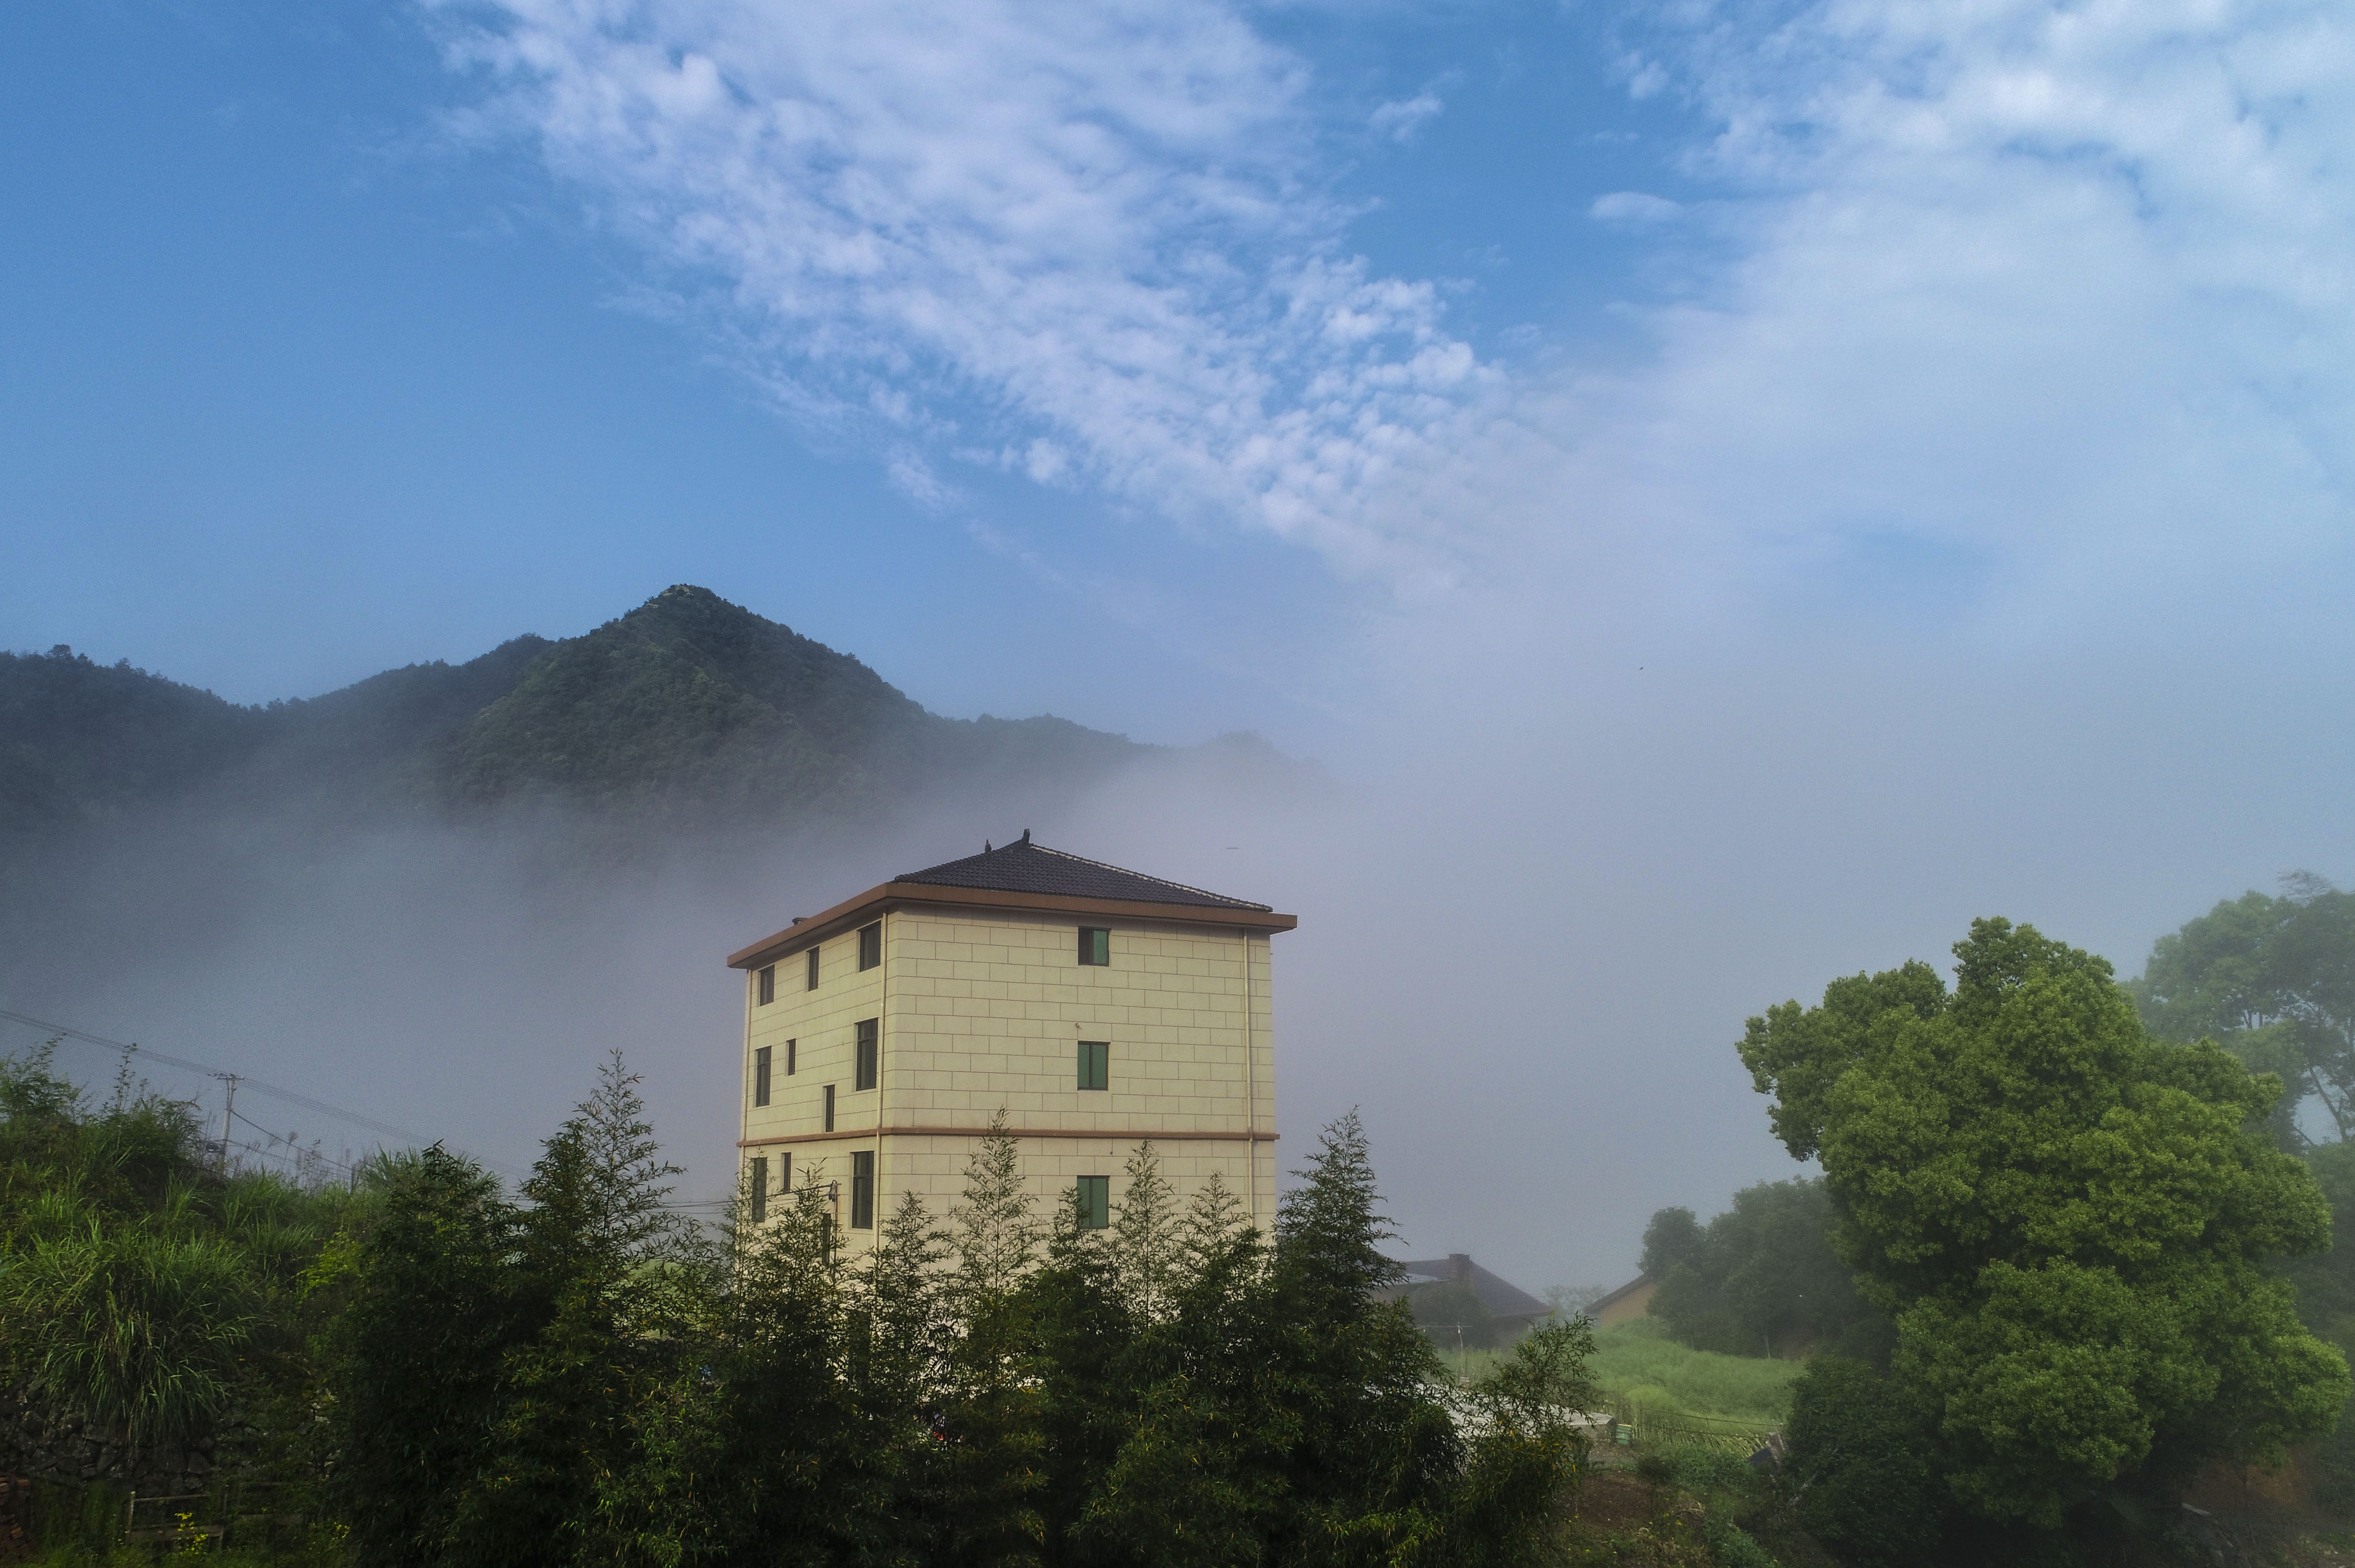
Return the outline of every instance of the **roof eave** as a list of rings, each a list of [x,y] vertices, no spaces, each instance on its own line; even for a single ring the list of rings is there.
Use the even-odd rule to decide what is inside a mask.
[[[1269,933],[1296,929],[1297,916],[1262,910],[1108,899],[893,881],[880,884],[729,955],[727,965],[744,970],[778,961],[862,924],[888,910],[922,905],[954,908],[993,908],[1201,925]]]

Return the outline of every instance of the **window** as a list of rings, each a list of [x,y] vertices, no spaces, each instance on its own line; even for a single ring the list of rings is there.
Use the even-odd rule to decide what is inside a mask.
[[[820,947],[813,946],[806,954],[806,983],[805,989],[813,991],[818,988],[820,967]]]
[[[757,973],[758,1004],[763,1006],[773,1004],[775,998],[775,966],[772,965],[762,967]]]
[[[858,932],[858,968],[861,972],[879,966],[881,961],[881,922],[862,928]]]
[[[1077,1178],[1078,1225],[1082,1229],[1105,1229],[1110,1223],[1109,1177],[1098,1175]]]
[[[777,1190],[780,1195],[790,1195],[792,1189],[792,1154],[789,1149],[779,1156],[779,1167]]]
[[[749,1215],[755,1224],[765,1220],[767,1190],[767,1160],[765,1157],[753,1157],[750,1161],[748,1186]]]
[[[1078,933],[1078,961],[1082,965],[1109,966],[1109,930],[1102,928],[1080,928]]]
[[[797,1040],[790,1039],[785,1042],[785,1075],[790,1076],[794,1074],[796,1070]]]
[[[851,1202],[850,1227],[870,1230],[874,1228],[876,1155],[873,1151],[859,1151],[852,1154]]]
[[[752,1104],[756,1106],[767,1106],[771,1101],[772,1064],[772,1047],[761,1047],[754,1051],[752,1080]]]
[[[1108,1089],[1109,1042],[1082,1040],[1077,1043],[1077,1088],[1083,1091]]]
[[[879,1019],[859,1020],[856,1025],[855,1075],[855,1091],[874,1090],[878,1085],[879,1068]]]
[[[835,1116],[836,1085],[828,1084],[824,1087],[823,1106],[823,1130],[829,1132],[835,1130]]]

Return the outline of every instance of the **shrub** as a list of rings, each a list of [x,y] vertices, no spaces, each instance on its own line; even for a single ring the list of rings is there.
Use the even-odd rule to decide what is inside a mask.
[[[1929,1557],[1939,1542],[1949,1509],[1929,1416],[1887,1378],[1859,1363],[1823,1357],[1811,1363],[1795,1385],[1785,1468],[1800,1519],[1809,1531],[1850,1568],[1914,1564]]]

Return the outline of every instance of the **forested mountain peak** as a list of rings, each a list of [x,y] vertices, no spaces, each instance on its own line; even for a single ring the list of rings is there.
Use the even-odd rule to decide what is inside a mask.
[[[474,812],[510,801],[543,801],[658,822],[816,821],[867,816],[947,780],[1076,787],[1161,750],[1055,719],[955,720],[932,714],[862,662],[698,586],[679,584],[581,635],[552,641],[525,635],[464,664],[421,663],[386,671],[318,698],[242,706],[122,663],[109,667],[61,647],[46,654],[0,655],[0,828],[39,837],[147,805],[233,803],[270,811],[304,801],[355,820],[403,813]]]

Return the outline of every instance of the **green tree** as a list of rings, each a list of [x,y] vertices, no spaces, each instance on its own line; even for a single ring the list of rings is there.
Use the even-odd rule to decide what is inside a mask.
[[[1087,1253],[1082,1233],[1059,1226],[1055,1246],[1077,1253],[1074,1263],[1053,1263],[1040,1275],[1055,1303],[1050,1317],[1064,1324],[1050,1349],[1070,1383],[1058,1390],[1059,1426],[1077,1432],[1063,1453],[1056,1488],[1077,1487],[1079,1509],[1064,1528],[1066,1558],[1078,1563],[1154,1564],[1157,1568],[1219,1568],[1264,1562],[1289,1489],[1285,1470],[1301,1424],[1268,1373],[1279,1349],[1270,1309],[1268,1254],[1263,1237],[1241,1219],[1241,1204],[1214,1175],[1171,1225],[1156,1182],[1139,1202],[1134,1179],[1149,1164],[1142,1148],[1117,1221],[1130,1232],[1114,1240],[1109,1266]],[[1146,1250],[1147,1236],[1165,1248],[1163,1267],[1121,1270],[1117,1259]],[[1157,1275],[1167,1284],[1165,1295],[1147,1283]]]
[[[2274,1113],[2275,1134],[2293,1152],[2307,1146],[2299,1114],[2310,1110],[2329,1128],[2330,1142],[2355,1136],[2355,896],[2303,871],[2286,878],[2283,895],[2274,898],[2253,891],[2228,901],[2157,942],[2141,977],[2127,985],[2153,1033],[2170,1040],[2214,1039],[2257,1071],[2278,1074],[2289,1088]]]
[[[1664,1280],[1676,1267],[1697,1256],[1705,1243],[1701,1224],[1690,1208],[1677,1206],[1655,1211],[1643,1235],[1640,1272],[1656,1281]]]
[[[336,1515],[350,1527],[354,1560],[363,1567],[491,1561],[459,1546],[457,1509],[464,1484],[482,1473],[493,1451],[506,1356],[527,1330],[526,1305],[514,1286],[517,1221],[492,1176],[437,1146],[416,1154],[388,1158],[371,1174],[372,1201],[314,1271],[313,1287],[346,1297],[328,1334],[328,1414],[337,1457],[329,1488]]]
[[[1856,1360],[1828,1356],[1814,1359],[1793,1386],[1791,1413],[1785,1424],[1786,1459],[1783,1468],[1797,1514],[1808,1531],[1849,1568],[1906,1568],[1935,1559],[1940,1542],[1955,1532],[1952,1499],[1941,1477],[1935,1416],[1913,1392]]]
[[[501,1371],[501,1403],[490,1463],[463,1488],[459,1533],[472,1551],[495,1561],[527,1541],[545,1559],[580,1556],[593,1524],[602,1481],[628,1467],[638,1404],[669,1379],[695,1341],[692,1317],[698,1272],[690,1238],[666,1204],[677,1167],[662,1160],[632,1073],[617,1051],[602,1070],[598,1088],[547,1144],[521,1189],[528,1204],[517,1214],[516,1291],[535,1330],[507,1349]]]
[[[975,1568],[1012,1568],[1041,1560],[1047,1532],[1039,1496],[1046,1479],[1043,1397],[1035,1377],[1034,1300],[1024,1288],[1038,1265],[1040,1235],[1018,1165],[1017,1147],[1001,1108],[969,1159],[964,1195],[951,1213],[948,1243],[954,1266],[943,1286],[953,1341],[945,1360],[942,1421],[947,1445],[942,1467],[948,1561]]]
[[[1925,965],[1835,982],[1816,1009],[1787,1003],[1752,1021],[1741,1050],[1759,1090],[1775,1096],[1774,1126],[1795,1157],[1819,1155],[1836,1211],[1835,1246],[1898,1329],[1893,1371],[1935,1413],[1953,1486],[1977,1512],[2055,1526],[2069,1508],[2123,1480],[2166,1493],[2208,1456],[2262,1460],[2329,1427],[2350,1388],[2345,1360],[2298,1325],[2289,1285],[2265,1269],[2268,1258],[2317,1253],[2328,1243],[2328,1213],[2312,1176],[2258,1132],[2280,1089],[2211,1044],[2169,1045],[2152,1040],[2105,961],[2000,920],[1979,920],[1955,949],[1957,984],[1950,996]]]
[[[1647,1307],[1679,1341],[1698,1349],[1750,1356],[1820,1348],[1870,1360],[1886,1356],[1888,1323],[1856,1292],[1849,1270],[1831,1247],[1834,1207],[1819,1179],[1755,1185],[1736,1193],[1731,1208],[1687,1237],[1690,1211],[1678,1209],[1657,1212],[1646,1232],[1646,1273],[1658,1266],[1659,1284]],[[1676,1261],[1660,1265],[1672,1245]]]
[[[1263,1313],[1291,1446],[1284,1467],[1287,1519],[1275,1541],[1275,1555],[1310,1562],[1422,1558],[1436,1548],[1452,1481],[1461,1471],[1465,1454],[1456,1424],[1429,1392],[1441,1378],[1435,1352],[1403,1302],[1377,1303],[1373,1294],[1399,1278],[1399,1268],[1379,1248],[1392,1234],[1382,1213],[1363,1126],[1354,1110],[1322,1131],[1316,1151],[1279,1209],[1275,1256]]]

